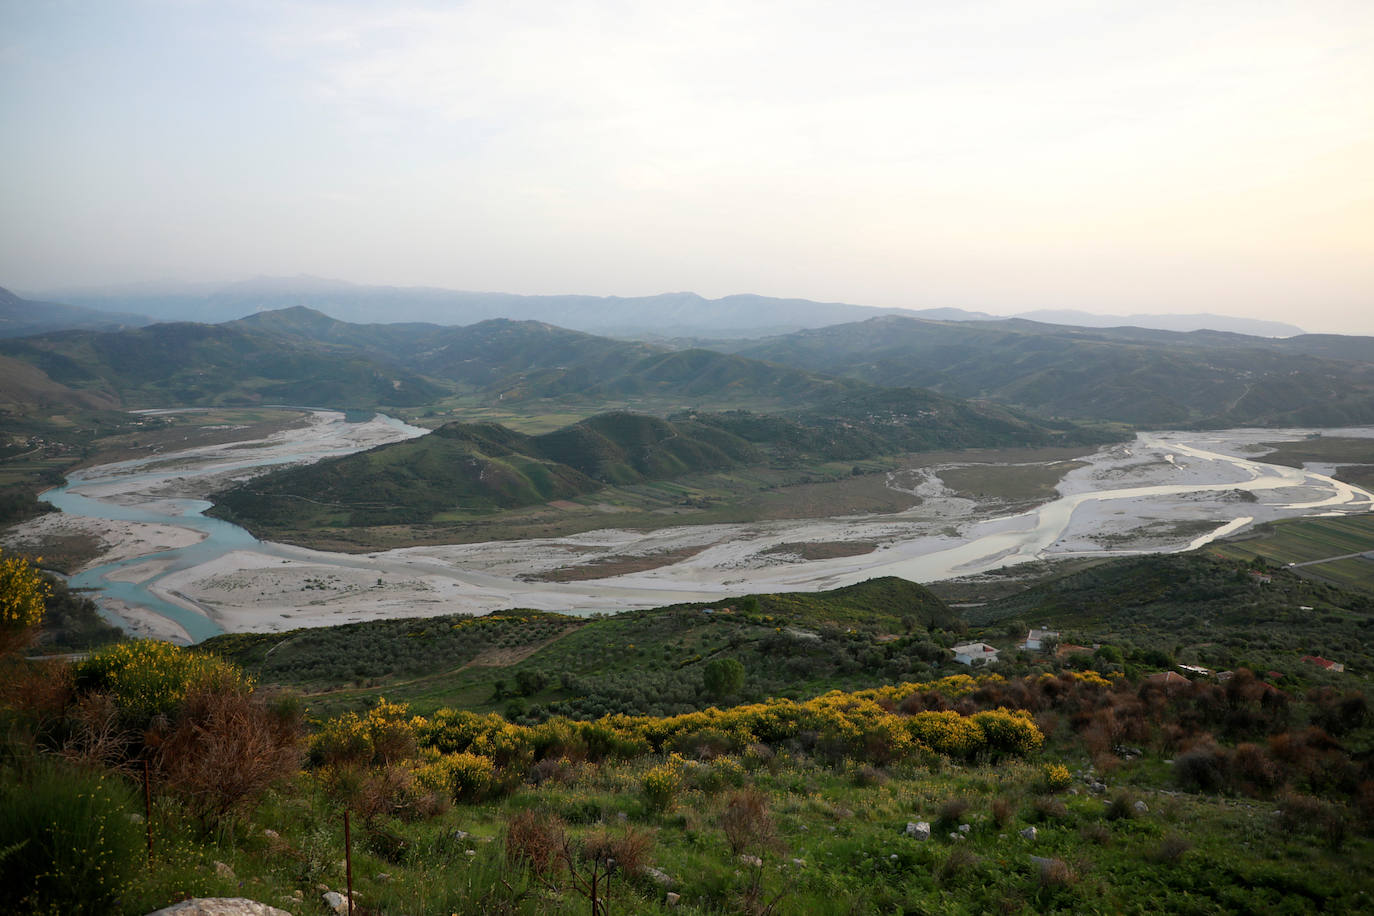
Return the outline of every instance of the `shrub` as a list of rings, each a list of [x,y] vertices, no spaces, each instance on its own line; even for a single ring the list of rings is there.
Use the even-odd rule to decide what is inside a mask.
[[[769,811],[767,797],[758,789],[751,787],[733,793],[729,796],[721,817],[721,826],[732,854],[737,856],[741,853],[751,849],[762,851],[773,848],[776,842],[773,820]]]
[[[156,762],[169,790],[184,799],[191,814],[206,828],[235,809],[251,805],[272,783],[296,772],[300,759],[300,720],[293,710],[283,707],[271,708],[259,698],[234,690],[213,689],[196,691],[185,699],[174,727],[157,748]]]
[[[1159,846],[1150,854],[1149,858],[1158,864],[1165,865],[1176,865],[1192,847],[1192,843],[1177,833],[1172,833],[1165,837]]]
[[[675,754],[663,763],[649,770],[642,779],[641,785],[646,802],[651,809],[660,812],[670,810],[682,785],[682,759]]]
[[[1210,738],[1204,738],[1187,751],[1175,758],[1173,765],[1173,778],[1180,787],[1188,791],[1219,792],[1225,786],[1227,767],[1226,752],[1215,744]]]
[[[1033,807],[1037,819],[1044,821],[1065,819],[1068,815],[1068,810],[1064,802],[1052,796],[1043,796],[1035,800]]]
[[[1349,824],[1346,813],[1338,806],[1313,797],[1294,793],[1286,793],[1279,803],[1279,828],[1289,833],[1309,833],[1320,837],[1333,849],[1339,849],[1344,843]]]
[[[75,666],[75,684],[78,691],[101,691],[110,693],[118,706],[122,725],[141,730],[158,717],[172,718],[188,694],[198,690],[246,691],[249,685],[239,669],[217,658],[179,648],[169,643],[150,640],[139,640],[118,644],[96,651]]]
[[[1011,799],[1004,796],[993,800],[991,807],[991,813],[994,821],[999,828],[1005,827],[1015,818],[1017,811],[1017,804]]]
[[[1127,820],[1135,818],[1137,814],[1135,807],[1136,798],[1128,793],[1119,793],[1106,805],[1105,815],[1108,820]]]
[[[489,758],[474,754],[464,753],[440,755],[416,771],[416,779],[425,787],[446,792],[455,802],[475,802],[487,795],[495,783],[496,771],[494,762]]]
[[[1062,764],[1051,763],[1043,765],[1041,777],[1041,782],[1046,791],[1057,792],[1068,788],[1072,778],[1069,769]]]
[[[143,830],[128,816],[133,812],[132,793],[118,778],[47,760],[19,779],[9,772],[0,784],[0,849],[6,850],[0,892],[0,911],[19,913],[105,914],[119,910],[117,902],[142,862]]]
[[[524,864],[539,875],[547,875],[553,868],[566,847],[566,835],[564,821],[551,813],[526,810],[514,814],[506,824],[504,843],[506,859],[511,865]]]
[[[27,643],[30,635],[42,620],[46,602],[51,590],[41,573],[24,558],[17,556],[6,556],[0,550],[0,655],[16,650]]]
[[[943,803],[937,815],[937,825],[943,829],[947,829],[958,825],[969,808],[969,803],[963,798],[950,798]]]

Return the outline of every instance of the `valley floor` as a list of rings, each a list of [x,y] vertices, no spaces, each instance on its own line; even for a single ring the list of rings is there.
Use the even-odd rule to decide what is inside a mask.
[[[1308,430],[1246,430],[1149,434],[1068,461],[1062,450],[989,463],[987,454],[951,455],[932,465],[918,457],[885,474],[882,486],[909,505],[902,511],[727,524],[675,525],[648,530],[605,528],[566,536],[399,548],[359,556],[258,541],[230,524],[202,517],[199,498],[268,467],[352,451],[421,433],[391,420],[346,424],[340,414],[317,412],[307,426],[254,441],[217,444],[143,460],[85,469],[66,488],[66,515],[40,518],[12,529],[7,543],[37,549],[52,532],[83,533],[99,541],[101,553],[73,584],[101,588],[117,581],[124,590],[105,610],[124,618],[134,629],[185,641],[213,631],[274,631],[397,616],[491,611],[519,607],[582,613],[609,612],[757,591],[778,592],[832,588],[883,575],[933,582],[1035,560],[1187,549],[1258,522],[1322,512],[1344,514],[1369,511],[1372,494],[1324,473],[1257,462],[1266,442],[1302,440]],[[1349,438],[1374,438],[1374,429],[1342,431]],[[160,624],[170,607],[180,622]],[[158,614],[129,611],[142,602]]]

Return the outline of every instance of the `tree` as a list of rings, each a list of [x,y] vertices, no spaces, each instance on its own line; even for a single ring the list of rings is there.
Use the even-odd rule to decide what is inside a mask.
[[[704,688],[709,695],[719,698],[735,694],[742,688],[745,676],[745,670],[742,662],[732,658],[714,659],[706,665],[704,671]]]

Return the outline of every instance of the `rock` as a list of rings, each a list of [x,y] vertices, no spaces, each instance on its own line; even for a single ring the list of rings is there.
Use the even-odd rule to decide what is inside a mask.
[[[245,898],[192,898],[154,912],[148,916],[291,916],[291,912],[263,903]]]
[[[793,858],[791,861],[793,865],[800,868],[804,868],[806,864],[805,860],[801,858]]]
[[[648,867],[644,869],[644,874],[657,884],[666,887],[672,886],[674,882],[672,878],[666,873],[654,867]]]
[[[468,838],[469,833],[460,829],[456,829],[451,832],[451,837],[456,841],[460,842]]]
[[[673,907],[679,904],[681,896],[677,893],[671,891],[666,894],[665,898],[666,906]]]
[[[390,881],[392,877],[390,873],[380,872],[374,876],[374,880],[383,883]]]
[[[272,829],[268,828],[263,830],[263,835],[269,839],[275,840],[280,838],[280,834]]]
[[[741,863],[753,867],[758,868],[762,867],[762,861],[760,857],[747,854],[741,854],[738,858]]]
[[[1036,840],[1038,833],[1037,828],[1033,826],[1029,826],[1019,831],[1019,835],[1023,838],[1030,840]]]
[[[1143,800],[1139,800],[1134,803],[1133,808],[1137,814],[1147,814],[1149,810],[1147,805]]]
[[[904,830],[905,835],[922,841],[928,840],[931,834],[931,827],[929,822],[908,822]]]
[[[215,871],[217,877],[227,880],[235,880],[236,876],[232,868],[226,863],[219,861],[213,863]]]
[[[949,839],[954,840],[959,840],[963,839],[963,835],[956,832],[950,832],[948,835]]]
[[[958,826],[958,831],[962,834],[966,834],[970,833],[971,829],[971,825],[966,823]]]
[[[326,905],[333,909],[336,914],[346,914],[348,911],[348,901],[343,895],[335,891],[328,891],[321,896]]]

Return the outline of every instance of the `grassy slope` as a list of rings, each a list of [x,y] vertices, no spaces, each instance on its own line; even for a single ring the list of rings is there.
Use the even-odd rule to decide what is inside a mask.
[[[1269,582],[1258,581],[1247,564],[1218,557],[1211,551],[1183,555],[1155,555],[1109,562],[1047,582],[967,612],[972,623],[994,628],[1016,620],[1015,629],[1047,623],[1064,631],[1064,640],[1087,646],[1097,642],[1128,645],[1139,650],[1158,649],[1179,661],[1220,669],[1247,666],[1257,670],[1276,670],[1301,681],[1317,671],[1299,661],[1302,655],[1315,654],[1343,661],[1363,679],[1374,669],[1374,598],[1303,578],[1280,567],[1264,569]]]
[[[279,634],[229,634],[206,641],[201,648],[224,655],[268,682],[309,690],[313,710],[353,709],[377,696],[406,700],[425,710],[457,702],[483,709],[505,709],[506,700],[494,686],[504,680],[512,694],[519,673],[542,677],[542,686],[521,696],[520,703],[578,715],[655,710],[662,714],[686,711],[716,701],[702,693],[702,669],[714,657],[734,657],[744,662],[749,678],[739,699],[760,699],[773,695],[808,696],[833,686],[866,686],[915,674],[922,662],[943,656],[929,641],[929,632],[954,625],[955,617],[941,602],[918,584],[888,577],[828,592],[756,595],[757,608],[742,601],[693,604],[591,619],[524,611],[478,617],[456,616],[362,623]],[[903,634],[902,640],[879,642],[878,634]],[[799,639],[791,627],[815,635]]]
[[[775,913],[991,912],[1278,913],[1367,908],[1374,886],[1374,846],[1364,825],[1332,842],[1320,819],[1282,819],[1278,797],[1228,797],[1177,791],[1164,760],[1177,754],[1150,744],[1142,756],[1095,772],[1067,711],[1040,715],[1051,731],[1044,754],[1028,762],[956,765],[936,760],[865,768],[863,760],[830,762],[796,749],[684,765],[684,785],[674,807],[658,812],[646,804],[639,785],[657,758],[601,766],[570,763],[541,784],[522,787],[507,799],[462,806],[432,822],[388,820],[355,829],[354,869],[361,900],[387,913],[439,905],[448,912],[582,912],[588,905],[558,873],[521,903],[522,888],[542,885],[503,861],[503,834],[510,816],[534,808],[565,818],[574,837],[585,837],[603,825],[649,833],[652,862],[683,896],[676,913],[746,912],[772,900]],[[877,666],[807,681],[790,670],[781,639],[762,657],[750,653],[767,626],[808,625],[870,623],[862,642],[875,649],[870,633],[902,627],[901,613],[923,595],[907,583],[883,579],[825,595],[760,596],[758,612],[709,615],[684,607],[586,621],[560,636],[557,615],[517,614],[451,628],[455,620],[404,621],[281,635],[228,637],[210,644],[265,672],[299,673],[303,640],[320,638],[318,675],[340,680],[339,661],[365,657],[364,647],[419,643],[440,658],[456,649],[534,654],[473,679],[389,680],[368,691],[334,696],[351,704],[368,695],[410,699],[421,712],[442,704],[491,709],[493,677],[514,688],[519,672],[549,672],[555,682],[511,704],[520,708],[558,696],[558,665],[581,664],[600,677],[573,671],[578,691],[609,697],[617,677],[647,686],[647,711],[663,689],[652,672],[700,656],[745,658],[751,680],[765,670],[783,677],[803,697],[836,685],[892,680]],[[1130,650],[1198,641],[1186,622],[1196,616],[1219,648],[1244,638],[1249,608],[1317,603],[1320,614],[1274,621],[1290,638],[1319,641],[1369,612],[1359,599],[1278,573],[1269,588],[1257,587],[1242,564],[1189,555],[1120,561],[1043,585],[984,610],[999,621],[976,633],[1005,645],[999,629],[1006,613],[1040,614],[1080,635],[1099,634]],[[329,864],[341,856],[329,803],[298,788],[269,802],[258,818],[306,857],[282,856],[280,845],[257,840],[206,849],[175,875],[181,886],[219,889],[210,860],[219,857],[283,895],[304,882],[342,880]],[[770,811],[773,828],[742,847],[765,862],[758,874],[735,856],[722,829],[736,787],[748,786]],[[665,889],[647,877],[621,878],[611,893],[615,912],[666,912]],[[1066,795],[1045,791],[1042,762],[1061,761],[1077,773]],[[921,843],[901,835],[907,821],[932,821],[932,839]],[[917,628],[949,622],[938,603],[926,602]],[[1351,750],[1370,743],[1367,727],[1344,739]],[[148,901],[173,877],[149,878]],[[962,822],[971,826],[962,840],[948,835]],[[1100,796],[1087,789],[1098,778],[1109,784]],[[1022,671],[1052,667],[1038,658]],[[487,633],[480,647],[464,635]],[[844,654],[836,641],[824,653]]]

